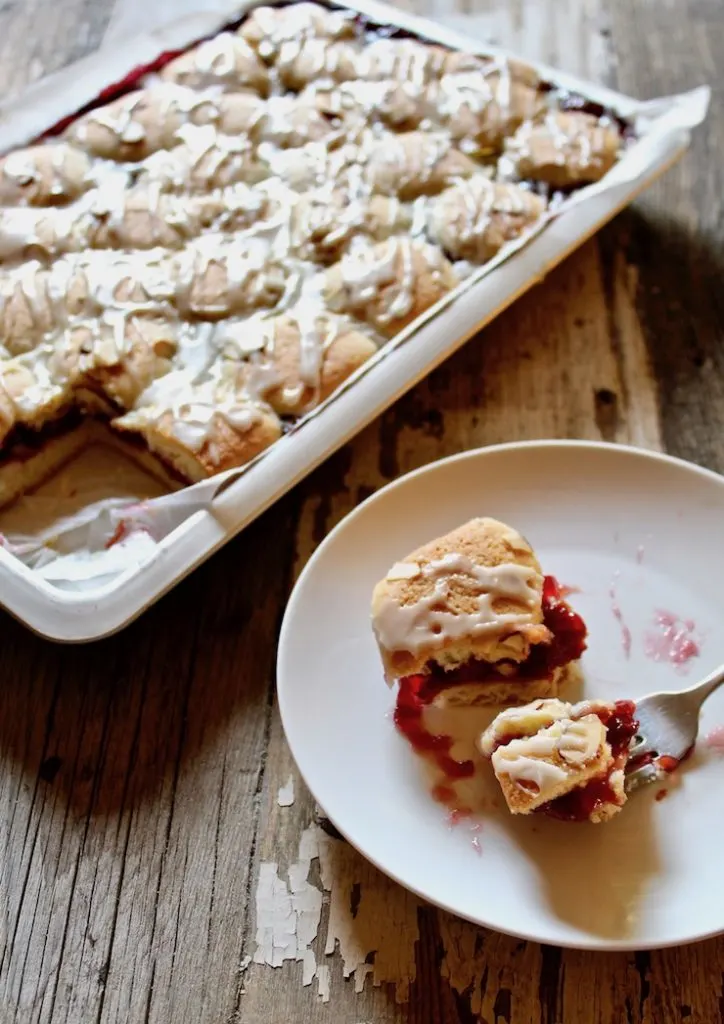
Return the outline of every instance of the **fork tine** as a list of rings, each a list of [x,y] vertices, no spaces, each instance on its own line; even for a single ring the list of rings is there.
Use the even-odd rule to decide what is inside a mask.
[[[656,781],[659,777],[659,772],[655,764],[649,763],[625,772],[624,786],[627,793],[639,787]]]
[[[644,755],[656,752],[650,741],[644,736],[639,735],[634,740],[630,748],[628,758],[629,761]]]

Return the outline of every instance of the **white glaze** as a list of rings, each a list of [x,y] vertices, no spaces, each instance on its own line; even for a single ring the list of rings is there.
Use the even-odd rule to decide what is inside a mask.
[[[469,557],[459,554],[451,554],[421,567],[421,578],[432,583],[429,593],[413,602],[403,604],[392,594],[384,594],[373,616],[373,627],[380,646],[390,651],[404,651],[416,654],[428,647],[440,647],[450,640],[494,634],[512,625],[518,626],[532,622],[535,609],[540,605],[541,577],[530,567],[513,563],[507,563],[492,567],[476,564]],[[473,601],[474,610],[468,613],[448,611],[453,581],[455,586],[468,592]],[[502,599],[518,601],[526,609],[520,612],[497,612],[494,603]]]
[[[491,758],[496,776],[504,775],[509,777],[521,788],[533,793],[536,798],[554,794],[560,785],[568,780],[568,772],[557,765],[538,757],[527,756],[511,751],[509,745],[495,752]]]
[[[534,785],[536,798],[553,798],[560,785],[568,780],[575,781],[576,772],[598,757],[605,741],[605,728],[599,718],[593,714],[579,720],[561,719],[544,729],[524,738],[513,740],[506,745],[498,747],[492,754],[492,765],[497,776],[506,775],[522,788],[530,790],[530,784]]]

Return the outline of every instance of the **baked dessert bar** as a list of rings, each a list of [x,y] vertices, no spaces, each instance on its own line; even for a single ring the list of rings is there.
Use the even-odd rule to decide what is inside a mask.
[[[604,176],[626,145],[627,129],[618,119],[556,89],[521,62],[457,51],[380,29],[353,12],[305,2],[253,9],[245,18],[117,90],[35,143],[0,158],[0,506],[52,469],[52,451],[68,451],[57,440],[89,416],[100,417],[114,434],[152,451],[177,484],[249,462],[333,393],[387,343],[509,243],[534,228],[559,195]]]
[[[636,733],[635,704],[630,701],[607,702],[587,701],[572,705],[556,699],[545,699],[501,712],[482,736],[479,743],[481,753],[490,760],[509,809],[514,814],[527,814],[537,811],[562,820],[599,822],[607,820],[619,812],[625,803],[624,771],[631,743]]]
[[[596,118],[584,112],[550,112],[542,120],[523,124],[506,143],[506,154],[512,158],[518,176],[525,179],[530,178],[561,188],[570,188],[578,184],[598,181],[616,162],[620,142],[616,128],[601,122]]]
[[[567,605],[554,578],[544,576],[531,546],[514,528],[491,518],[478,518],[423,546],[393,566],[375,588],[372,599],[372,623],[388,683],[411,685],[422,702],[449,705],[521,704],[533,698],[555,696],[564,674],[585,650],[587,633],[582,619]]]

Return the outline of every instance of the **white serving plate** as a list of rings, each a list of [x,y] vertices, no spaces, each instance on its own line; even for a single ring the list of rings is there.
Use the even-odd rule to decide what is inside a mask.
[[[439,312],[423,317],[412,342],[392,343],[383,357],[364,368],[360,376],[316,411],[298,432],[283,438],[211,501],[214,484],[210,484],[208,508],[195,512],[145,556],[107,583],[87,591],[64,591],[44,580],[0,547],[0,601],[5,608],[32,629],[50,638],[67,642],[83,642],[104,636],[124,627],[419,381],[616,214],[681,156],[687,147],[691,128],[705,117],[708,89],[643,105],[631,98],[529,61],[547,79],[625,114],[644,110],[652,128],[629,152],[603,182],[578,194],[574,204],[513,255],[490,262],[480,280],[457,291]],[[259,4],[217,0],[173,21],[117,43],[33,85],[21,100],[0,106],[0,151],[27,142],[140,65],[149,63],[164,50],[184,47]],[[357,0],[346,5],[380,23],[394,25],[446,45],[486,53],[501,51],[373,0]]]
[[[588,624],[589,647],[582,660],[583,696],[616,699],[690,686],[724,659],[720,625],[724,616],[724,478],[682,461],[625,447],[582,442],[554,441],[495,446],[446,459],[407,475],[374,495],[336,527],[307,564],[290,599],[281,632],[277,674],[280,711],[289,746],[308,787],[340,832],[377,867],[425,899],[475,923],[543,943],[598,950],[655,948],[692,941],[724,930],[724,898],[720,879],[724,823],[724,740],[701,745],[666,785],[667,799],[657,800],[660,784],[635,793],[614,821],[599,825],[563,823],[536,816],[514,818],[506,811],[490,768],[481,758],[465,799],[479,813],[451,828],[444,808],[433,800],[422,762],[396,730],[390,715],[396,695],[387,688],[370,622],[370,592],[389,567],[419,545],[478,515],[491,515],[515,526],[529,539],[545,571],[582,590],[569,599]],[[655,616],[660,608],[692,621],[701,653],[683,666],[652,660],[651,635],[660,636]],[[465,709],[453,712],[453,734],[475,734],[492,717],[488,711]],[[701,736],[724,724],[724,690],[705,704]],[[624,651],[622,626],[631,630],[630,657]],[[472,756],[472,745],[452,749],[458,759]]]

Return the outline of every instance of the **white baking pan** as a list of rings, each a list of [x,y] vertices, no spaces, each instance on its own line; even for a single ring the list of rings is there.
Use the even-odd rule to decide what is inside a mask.
[[[48,522],[29,544],[0,546],[0,602],[11,613],[41,635],[67,642],[87,641],[112,633],[130,622],[415,384],[610,219],[684,153],[691,129],[704,119],[709,99],[708,88],[645,103],[529,61],[547,80],[634,119],[638,139],[601,183],[575,193],[539,231],[505,250],[389,344],[343,388],[249,466],[168,496],[154,497],[153,490],[105,490],[106,516],[73,515],[57,525],[63,544],[46,543],[54,528]],[[33,85],[21,99],[0,107],[0,151],[28,142],[97,97],[107,87],[122,80],[136,67],[152,63],[164,51],[182,48],[242,16],[256,4],[219,2],[210,6],[197,0],[200,9],[116,43]],[[373,22],[394,26],[451,47],[485,53],[503,52],[381,3],[360,0],[344,5],[368,16]],[[141,519],[146,527],[107,553],[105,543],[121,522],[132,527]],[[10,512],[18,534],[18,515],[34,516],[33,499]],[[123,497],[149,499],[123,512]],[[34,545],[43,556],[17,557]],[[10,538],[7,523],[0,516],[0,531]]]

